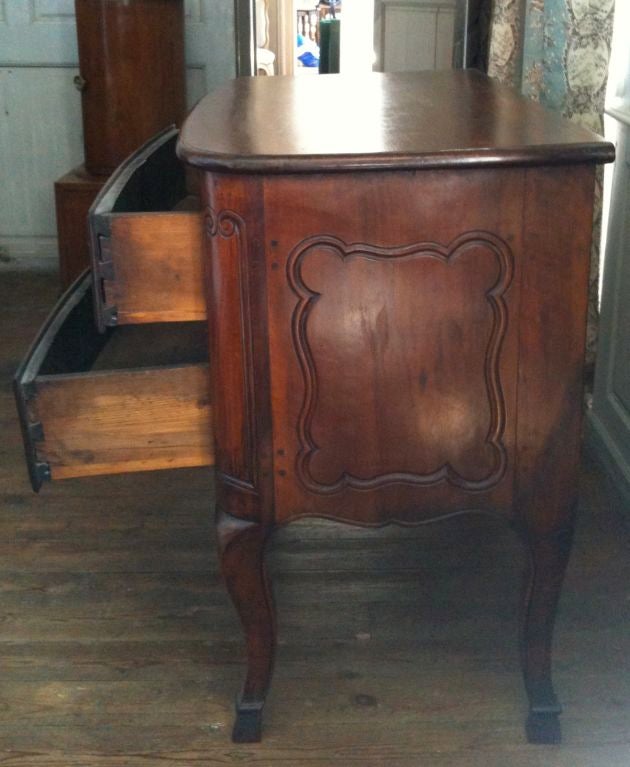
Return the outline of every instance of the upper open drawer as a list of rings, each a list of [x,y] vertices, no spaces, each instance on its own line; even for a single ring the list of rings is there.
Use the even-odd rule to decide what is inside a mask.
[[[176,128],[168,128],[139,149],[115,171],[96,199],[89,213],[96,322],[102,332],[106,326],[160,322],[200,321],[206,317],[202,256],[203,226],[198,197],[188,193],[186,172],[182,163],[176,158],[175,148],[178,132]]]
[[[208,377],[206,324],[202,322],[120,327],[99,334],[93,323],[90,278],[88,274],[75,283],[63,296],[45,324],[15,376],[14,386],[21,422],[29,472],[34,489],[38,489],[44,480],[182,467],[209,466],[214,464]]]

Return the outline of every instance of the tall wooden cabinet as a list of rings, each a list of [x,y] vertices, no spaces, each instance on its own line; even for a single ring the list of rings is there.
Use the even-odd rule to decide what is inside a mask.
[[[127,156],[160,130],[171,124],[180,124],[185,114],[184,16],[183,0],[75,0],[80,72],[75,82],[81,92],[84,135],[85,163],[57,181],[55,187],[61,280],[65,287],[89,264],[87,228],[87,211],[107,178]]]

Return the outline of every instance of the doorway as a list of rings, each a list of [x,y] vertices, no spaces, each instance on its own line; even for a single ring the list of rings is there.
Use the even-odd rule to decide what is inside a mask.
[[[473,52],[469,44],[471,20],[475,18],[484,0],[342,0],[338,0],[334,12],[340,23],[340,73],[378,71],[393,72],[443,69],[470,65]],[[256,49],[263,38],[274,57],[274,75],[313,74],[318,72],[320,34],[318,28],[320,21],[331,16],[331,0],[236,0],[237,50],[251,56],[251,61],[243,61],[239,74],[270,74],[259,70],[256,63]],[[264,33],[256,29],[256,24],[262,17],[265,25]]]

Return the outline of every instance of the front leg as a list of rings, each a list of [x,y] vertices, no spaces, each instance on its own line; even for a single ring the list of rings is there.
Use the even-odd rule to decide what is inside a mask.
[[[265,546],[270,529],[258,523],[238,519],[220,511],[217,516],[217,532],[221,569],[228,590],[239,615],[245,632],[247,647],[247,672],[244,685],[236,703],[236,717],[232,736],[233,742],[257,742],[261,740],[262,711],[272,672],[276,640],[275,613],[269,580],[264,560]]]
[[[552,638],[556,612],[563,580],[570,553],[573,535],[573,524],[554,532],[540,535],[528,530],[524,535],[530,554],[530,564],[522,608],[521,639],[521,649],[522,667],[526,689],[529,700],[529,714],[526,724],[526,733],[529,743],[558,743],[561,739],[559,716],[562,710],[554,692],[551,675]]]

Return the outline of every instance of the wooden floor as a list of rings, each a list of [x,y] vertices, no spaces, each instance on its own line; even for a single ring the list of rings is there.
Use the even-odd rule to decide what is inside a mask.
[[[4,767],[190,767],[202,765],[397,767],[630,767],[630,523],[600,474],[585,466],[577,538],[561,605],[556,637],[556,687],[565,705],[562,747],[528,746],[523,737],[524,698],[516,654],[517,600],[524,554],[509,530],[488,521],[447,522],[410,531],[395,528],[367,532],[319,522],[299,523],[277,535],[270,554],[279,615],[280,645],[261,745],[235,746],[230,741],[232,702],[243,672],[241,631],[218,578],[211,520],[212,476],[204,469],[48,483],[38,497],[29,490],[9,381],[21,355],[53,300],[57,286],[50,275],[0,272],[0,429],[3,437],[0,446],[0,764]]]

